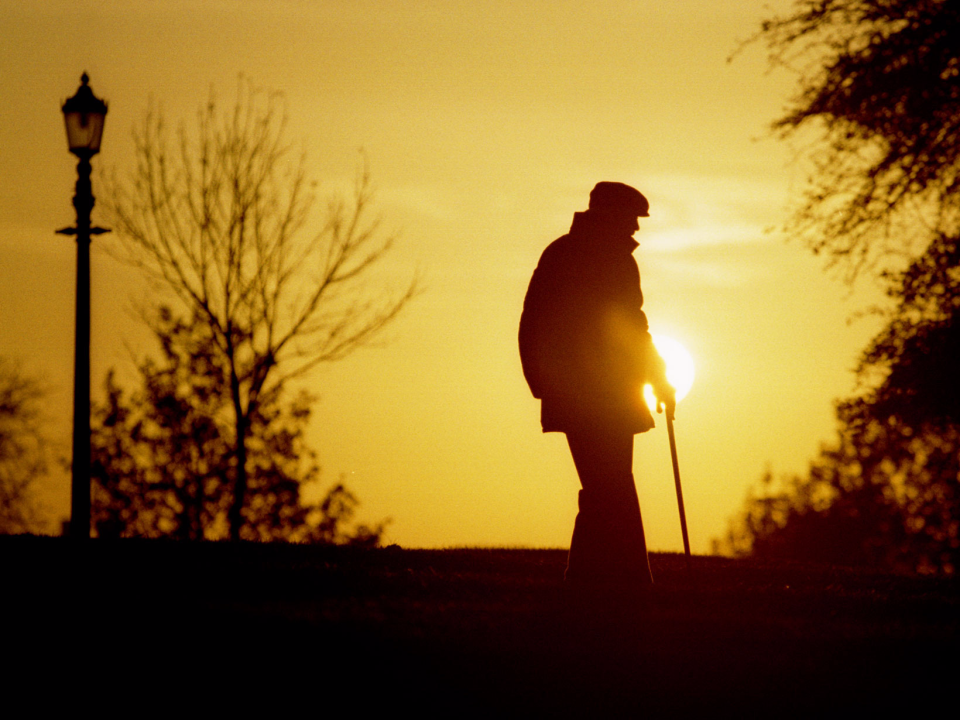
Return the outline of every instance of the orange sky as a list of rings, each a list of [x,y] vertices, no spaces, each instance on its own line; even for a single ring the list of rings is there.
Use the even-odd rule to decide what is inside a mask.
[[[832,400],[853,389],[852,365],[877,324],[846,320],[872,297],[866,288],[854,294],[824,272],[820,261],[775,230],[804,177],[793,148],[765,135],[793,88],[790,74],[768,73],[761,47],[750,47],[730,64],[726,59],[780,0],[563,2],[360,2],[308,0],[222,0],[162,2],[49,1],[29,7],[0,1],[0,69],[4,78],[0,136],[0,354],[18,357],[53,388],[48,412],[67,453],[72,379],[74,244],[52,230],[73,223],[74,162],[67,152],[59,104],[74,92],[84,69],[110,108],[98,168],[123,168],[132,159],[130,131],[153,96],[171,120],[190,119],[213,85],[226,100],[234,95],[238,73],[287,96],[292,140],[303,141],[322,189],[348,187],[361,148],[368,157],[385,223],[401,235],[387,272],[401,280],[419,268],[426,289],[389,333],[389,343],[314,373],[308,384],[320,397],[310,434],[330,484],[341,475],[361,500],[363,519],[393,518],[386,540],[406,546],[566,546],[576,511],[577,478],[562,436],[540,434],[537,405],[524,385],[516,348],[516,328],[527,282],[543,247],[566,231],[596,180],[619,180],[639,187],[651,200],[651,217],[641,224],[637,254],[652,331],[682,340],[697,361],[698,380],[678,411],[677,440],[693,551],[705,552],[765,469],[799,472],[833,433]],[[145,290],[135,273],[95,250],[93,265],[93,384],[99,388],[109,367],[131,370],[131,356],[152,350],[128,308]],[[637,438],[635,469],[651,549],[682,549],[666,434],[662,427]],[[66,513],[70,491],[64,475],[45,493],[50,508]]]

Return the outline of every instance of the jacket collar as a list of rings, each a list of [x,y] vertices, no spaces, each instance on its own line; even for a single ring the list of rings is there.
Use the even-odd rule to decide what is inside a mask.
[[[613,235],[607,225],[597,216],[589,211],[575,212],[569,235],[573,238],[608,249],[631,253],[639,246],[638,242],[628,235]]]

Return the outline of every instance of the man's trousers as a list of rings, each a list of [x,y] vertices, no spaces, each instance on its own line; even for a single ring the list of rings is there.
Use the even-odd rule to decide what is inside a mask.
[[[573,591],[588,593],[629,592],[642,591],[652,584],[640,508],[632,471],[634,434],[629,430],[599,426],[593,426],[565,433],[580,480],[579,507],[569,553],[565,582]]]

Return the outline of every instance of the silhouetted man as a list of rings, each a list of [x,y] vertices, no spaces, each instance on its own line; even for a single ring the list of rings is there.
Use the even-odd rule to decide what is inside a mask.
[[[654,348],[645,315],[638,268],[632,254],[638,245],[632,236],[639,229],[638,217],[648,217],[649,203],[639,191],[623,183],[600,182],[591,190],[588,211],[576,213],[569,233],[550,244],[543,253],[529,285],[520,322],[519,343],[524,374],[534,396],[540,399],[543,432],[565,432],[582,488],[565,577],[566,584],[576,595],[601,596],[611,593],[628,597],[652,584],[637,493],[632,472],[634,434],[650,430],[655,422],[641,395],[644,383],[651,383],[659,400],[672,414],[675,394],[666,379],[664,363]]]

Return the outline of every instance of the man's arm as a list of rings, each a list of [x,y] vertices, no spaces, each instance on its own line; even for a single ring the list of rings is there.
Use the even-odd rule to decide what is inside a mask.
[[[658,413],[666,411],[667,418],[671,420],[675,417],[676,399],[676,390],[669,382],[666,375],[666,364],[654,346],[654,351],[659,368],[654,378],[651,382],[657,401],[657,409]]]
[[[657,412],[662,413],[665,409],[668,418],[674,419],[676,403],[676,390],[668,381],[666,371],[666,363],[657,350],[649,331],[644,329],[646,352],[646,382],[650,383],[653,388],[657,403]],[[647,323],[645,314],[641,311],[643,318],[643,324],[646,329]]]

